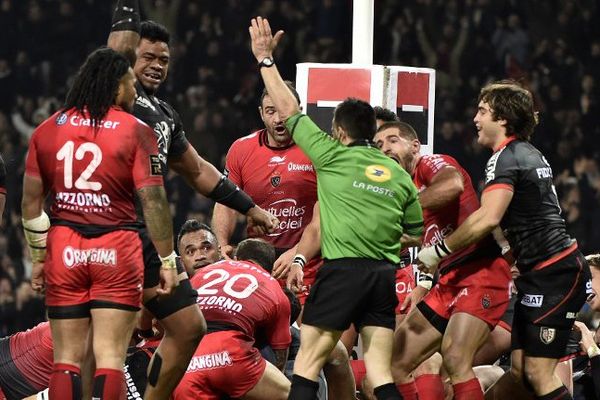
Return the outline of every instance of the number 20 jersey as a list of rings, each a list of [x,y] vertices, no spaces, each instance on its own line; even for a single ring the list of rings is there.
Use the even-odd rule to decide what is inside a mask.
[[[268,343],[275,349],[284,349],[288,347],[291,341],[290,330],[290,303],[276,279],[272,278],[267,272],[252,262],[223,260],[201,269],[191,278],[192,287],[198,291],[197,301],[207,322],[218,322],[236,327],[242,332],[251,337],[255,337],[255,331],[259,329],[266,334]]]
[[[112,107],[97,127],[92,126],[89,118],[72,109],[54,114],[37,128],[31,138],[26,163],[26,175],[41,178],[45,190],[53,199],[50,210],[53,223],[72,225],[84,228],[88,226],[115,227],[135,223],[134,195],[136,190],[148,186],[163,185],[162,174],[155,135],[148,126],[130,114],[117,107]]]

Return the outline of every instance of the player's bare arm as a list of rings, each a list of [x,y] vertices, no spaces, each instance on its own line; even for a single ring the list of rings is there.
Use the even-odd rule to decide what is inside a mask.
[[[169,158],[168,163],[169,167],[183,177],[190,186],[203,195],[208,195],[217,185],[221,179],[222,175],[212,164],[208,162],[199,155],[192,145],[188,145],[187,150],[179,157],[175,159]]]
[[[203,195],[207,195],[212,198],[216,188],[220,186],[224,177],[214,166],[199,156],[195,149],[190,144],[186,151],[178,159],[169,159],[169,167],[182,176],[190,186]],[[249,219],[249,225],[254,226],[263,234],[272,232],[276,227],[279,221],[272,214],[255,205],[246,211],[246,215]],[[229,242],[226,239],[225,243]],[[221,240],[219,236],[216,237]]]
[[[45,255],[46,237],[49,226],[49,220],[47,215],[43,212],[44,194],[43,184],[40,178],[25,175],[23,185],[23,194],[21,207],[25,236],[28,243],[33,264],[32,270],[31,283],[33,289],[40,292],[44,287],[43,262]]]
[[[302,233],[300,241],[294,246],[281,255],[275,262],[272,275],[277,279],[286,278],[296,255],[300,254],[304,256],[306,260],[310,260],[318,256],[320,252],[320,222],[318,202],[316,202],[313,207],[313,214],[311,221]],[[299,250],[300,246],[302,242],[302,251]]]
[[[301,238],[296,247],[296,254],[294,258],[286,271],[287,275],[287,287],[291,290],[296,292],[301,290],[303,283],[303,268],[308,261],[318,256],[321,250],[321,236],[320,221],[319,204],[317,201],[313,207],[313,218],[302,234]]]
[[[274,364],[280,371],[284,371],[285,369],[289,351],[289,347],[288,349],[278,350],[273,350],[275,356],[275,360]]]
[[[412,236],[407,234],[403,234],[400,241],[401,243],[401,248],[404,249],[412,247],[417,247],[421,246],[422,242],[422,236]]]
[[[298,103],[294,96],[285,83],[275,65],[261,68],[261,74],[266,88],[280,116],[284,120],[300,112]],[[261,17],[253,18],[249,29],[251,40],[252,51],[258,63],[260,63],[266,58],[272,58],[274,51],[283,35],[283,31],[278,31],[273,37],[268,20]]]
[[[238,213],[234,210],[221,204],[216,203],[214,207],[211,225],[217,239],[220,244],[222,256],[227,259],[232,259],[234,247],[228,243],[234,231],[236,223],[236,218]]]
[[[455,232],[445,239],[442,243],[422,249],[418,255],[419,260],[427,271],[431,273],[435,272],[438,264],[443,257],[450,254],[453,251],[459,250],[479,241],[489,234],[498,226],[512,199],[513,195],[513,191],[508,189],[500,188],[496,188],[493,190],[484,191],[482,195],[480,208],[471,214]]]
[[[175,264],[175,254],[173,248],[173,231],[171,215],[165,192],[164,187],[160,186],[148,186],[137,191],[142,207],[145,221],[148,232],[153,243],[156,248],[162,262],[161,271],[162,287],[156,290],[160,295],[168,295],[178,285],[177,270]]]
[[[430,185],[419,193],[419,201],[423,209],[436,210],[442,208],[452,201],[456,200],[464,191],[464,183],[461,174],[453,167],[446,167],[442,169],[434,176]]]
[[[107,46],[127,56],[131,64],[134,65],[136,56],[135,50],[140,40],[139,29],[139,9],[138,0],[119,0],[114,13],[109,36],[107,42]]]

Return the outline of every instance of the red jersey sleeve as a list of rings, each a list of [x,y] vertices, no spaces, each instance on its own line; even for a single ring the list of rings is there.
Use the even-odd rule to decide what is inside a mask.
[[[25,170],[25,175],[41,178],[40,167],[39,167],[37,151],[37,136],[34,131],[34,133],[31,138],[29,143],[29,147],[26,159]]]
[[[290,318],[291,310],[289,301],[283,292],[280,287],[276,287],[277,299],[278,299],[277,304],[273,309],[270,320],[266,326],[267,338],[269,343],[274,350],[282,350],[288,348],[291,342],[290,323]]]
[[[242,180],[241,162],[240,157],[239,144],[236,140],[230,148],[226,156],[225,175],[234,183],[242,189],[243,189]]]
[[[430,185],[435,175],[439,172],[444,168],[449,167],[455,168],[455,164],[456,162],[453,158],[446,155],[436,154],[427,156],[423,156],[419,166],[419,179],[420,183],[426,186]]]
[[[138,124],[135,128],[137,141],[136,145],[133,169],[133,177],[135,186],[138,190],[144,187],[151,186],[163,186],[162,168],[158,152],[158,147],[156,139],[151,128],[144,124]]]

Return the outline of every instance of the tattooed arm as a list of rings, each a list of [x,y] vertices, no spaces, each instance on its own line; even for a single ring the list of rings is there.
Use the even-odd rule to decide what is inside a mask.
[[[142,207],[145,221],[150,237],[160,256],[165,257],[173,252],[173,231],[171,213],[167,200],[165,191],[162,186],[148,186],[138,190],[138,194]]]

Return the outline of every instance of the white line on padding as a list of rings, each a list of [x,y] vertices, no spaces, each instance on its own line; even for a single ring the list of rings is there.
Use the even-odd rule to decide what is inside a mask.
[[[402,107],[402,111],[409,112],[423,112],[424,109],[423,106],[417,105],[409,105],[403,104]]]

